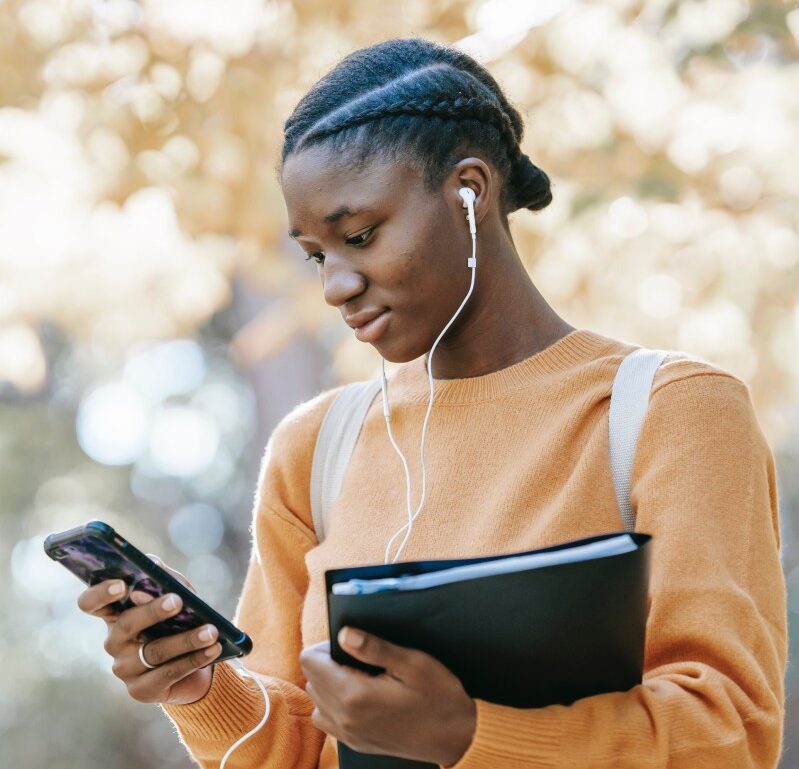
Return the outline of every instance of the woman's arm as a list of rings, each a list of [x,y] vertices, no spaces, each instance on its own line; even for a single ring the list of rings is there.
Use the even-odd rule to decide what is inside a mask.
[[[301,617],[308,581],[304,555],[317,544],[307,513],[311,457],[320,423],[334,393],[329,391],[295,409],[273,431],[262,462],[254,508],[250,562],[233,622],[253,638],[253,651],[242,660],[247,669],[258,674],[268,689],[271,710],[267,723],[232,753],[225,769],[315,769],[326,734],[312,724],[313,703],[304,690],[305,682],[299,661],[302,648]],[[184,745],[204,769],[216,768],[229,747],[260,722],[264,714],[265,701],[258,685],[225,662],[216,667],[211,687],[202,699],[187,705],[161,705],[174,724]]]
[[[779,556],[780,539],[774,459],[758,425],[746,386],[729,374],[710,372],[671,381],[653,392],[638,448],[632,480],[632,503],[637,512],[637,530],[653,534],[650,595],[643,682],[629,691],[588,697],[569,705],[523,710],[477,700],[476,730],[471,745],[451,769],[501,766],[510,769],[592,766],[619,769],[770,769],[778,764],[782,741],[787,635],[785,583]]]

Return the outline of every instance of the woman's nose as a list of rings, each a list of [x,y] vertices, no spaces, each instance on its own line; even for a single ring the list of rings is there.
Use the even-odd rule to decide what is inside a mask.
[[[353,270],[352,265],[347,263],[346,259],[338,257],[334,254],[326,253],[321,272],[323,284],[323,292],[326,303],[335,307],[339,307],[362,293],[366,287],[366,281],[363,275]]]

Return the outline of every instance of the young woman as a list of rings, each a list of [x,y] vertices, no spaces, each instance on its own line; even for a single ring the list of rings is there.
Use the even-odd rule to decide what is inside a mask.
[[[638,530],[654,535],[643,683],[628,691],[587,697],[570,705],[520,710],[470,698],[457,678],[431,656],[371,636],[346,632],[342,643],[354,656],[387,669],[375,678],[330,660],[323,572],[328,568],[382,562],[387,544],[407,520],[405,474],[389,440],[379,397],[370,406],[323,544],[316,539],[309,500],[311,459],[320,425],[338,387],[295,408],[274,430],[263,459],[254,510],[251,557],[235,620],[255,641],[246,665],[266,683],[271,710],[267,724],[229,756],[230,769],[333,769],[338,738],[360,752],[392,754],[460,769],[505,767],[774,768],[781,750],[786,654],[786,608],[773,458],[753,411],[747,386],[734,376],[705,362],[684,359],[665,362],[655,376],[630,483]],[[525,550],[621,529],[608,458],[608,400],[617,366],[634,345],[568,325],[535,289],[515,249],[507,214],[521,208],[541,210],[551,201],[549,177],[521,152],[522,121],[487,71],[465,54],[420,39],[387,41],[349,55],[307,93],[287,122],[280,176],[293,239],[318,263],[324,298],[384,359],[400,364],[388,380],[392,435],[407,457],[417,500],[421,497],[419,444],[429,399],[428,362],[435,381],[435,398],[425,446],[426,497],[402,554],[403,560],[467,557]],[[82,593],[80,607],[107,620],[115,673],[139,701],[161,703],[193,757],[204,767],[217,767],[226,749],[261,720],[265,703],[257,685],[226,663],[208,666],[220,647],[194,631],[140,645],[139,631],[179,610],[151,602],[114,617],[104,607],[116,599],[105,582]],[[476,274],[467,265],[472,245],[460,191],[472,190],[478,238]],[[430,357],[434,344],[453,315],[455,319]]]

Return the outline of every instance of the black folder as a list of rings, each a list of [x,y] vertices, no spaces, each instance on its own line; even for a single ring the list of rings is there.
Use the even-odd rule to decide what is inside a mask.
[[[376,674],[384,670],[361,662],[340,649],[336,636],[344,624],[364,630],[396,644],[421,650],[435,657],[459,678],[470,697],[519,708],[533,708],[556,704],[568,705],[580,698],[612,691],[625,691],[641,683],[648,598],[650,534],[627,532],[636,546],[634,550],[614,555],[461,581],[417,590],[379,592],[360,595],[334,594],[332,585],[352,579],[373,579],[430,573],[457,566],[575,547],[619,536],[619,531],[533,550],[464,560],[419,561],[335,569],[325,571],[331,656],[337,662]],[[360,753],[338,742],[339,769],[436,769],[436,765],[397,757]]]

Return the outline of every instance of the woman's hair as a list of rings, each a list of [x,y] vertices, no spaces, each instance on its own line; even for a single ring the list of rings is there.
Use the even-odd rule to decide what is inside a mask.
[[[510,104],[491,74],[471,57],[454,48],[418,38],[387,40],[346,56],[305,94],[284,124],[283,164],[289,155],[322,142],[353,167],[361,168],[376,155],[395,162],[402,160],[421,171],[427,189],[436,191],[456,162],[468,151],[481,151],[501,174],[501,207],[506,214],[521,208],[541,210],[551,202],[550,178],[519,149],[524,127],[519,112]]]

